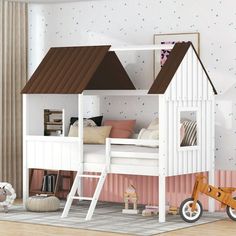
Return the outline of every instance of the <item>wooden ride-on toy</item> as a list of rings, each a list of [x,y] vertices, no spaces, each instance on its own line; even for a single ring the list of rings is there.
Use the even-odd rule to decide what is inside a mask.
[[[236,190],[236,188],[228,187],[223,188],[219,187],[218,188],[210,185],[204,182],[203,180],[208,178],[199,173],[196,177],[195,183],[192,194],[192,197],[186,199],[181,203],[179,212],[182,219],[187,222],[190,223],[196,222],[202,215],[203,209],[201,202],[198,199],[199,193],[202,193],[208,195],[208,196],[213,198],[218,201],[221,202],[221,208],[226,207],[226,211],[228,216],[233,220],[236,221],[236,197],[232,197],[232,193]]]

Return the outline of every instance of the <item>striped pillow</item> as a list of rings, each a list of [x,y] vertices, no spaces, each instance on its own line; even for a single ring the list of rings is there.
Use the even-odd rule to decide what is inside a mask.
[[[197,145],[197,125],[196,121],[184,121],[183,123],[185,130],[185,135],[183,140],[181,144],[181,146],[193,146]]]

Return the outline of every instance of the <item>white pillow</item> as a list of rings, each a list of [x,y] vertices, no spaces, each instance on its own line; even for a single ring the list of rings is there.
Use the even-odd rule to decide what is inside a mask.
[[[140,130],[138,137],[138,139],[154,139],[158,140],[159,136],[159,130],[155,129],[146,129],[144,128]]]
[[[150,124],[147,129],[159,129],[159,118],[155,118]]]
[[[83,122],[83,127],[96,127],[97,125],[96,124],[93,120],[89,119],[84,119]],[[72,126],[77,127],[78,127],[78,120],[74,122]]]
[[[138,137],[138,139],[153,140],[158,140],[159,138],[159,130],[157,129],[146,129],[144,128],[140,130]],[[155,147],[159,146],[157,145],[149,145],[145,144],[145,145],[140,144],[139,146]]]

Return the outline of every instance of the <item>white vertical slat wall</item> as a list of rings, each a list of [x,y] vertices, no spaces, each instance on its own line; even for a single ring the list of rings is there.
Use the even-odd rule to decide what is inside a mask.
[[[79,142],[77,138],[60,137],[28,136],[26,140],[26,144],[27,166],[28,168],[32,168],[45,169],[45,165],[51,170],[56,170],[61,169],[61,165],[66,170],[72,170],[76,171],[79,165],[79,160],[78,156],[79,150]]]
[[[213,108],[214,104],[214,95],[212,87],[202,66],[195,53],[191,47],[190,47],[169,86],[165,94],[165,100],[167,108],[167,128],[165,132],[167,133],[167,176],[171,176],[199,172],[208,171],[212,169],[214,165],[213,163],[214,159],[213,154],[214,140],[212,137],[214,133],[214,120]],[[186,110],[196,110],[197,120],[197,146],[180,147],[180,111],[184,111]]]

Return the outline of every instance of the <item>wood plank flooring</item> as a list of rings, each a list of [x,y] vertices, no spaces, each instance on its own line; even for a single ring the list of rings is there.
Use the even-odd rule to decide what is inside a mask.
[[[103,232],[94,231],[82,230],[67,228],[47,226],[41,225],[29,224],[14,222],[8,222],[0,221],[0,235],[15,236],[60,236],[64,235],[77,236],[79,235],[84,236],[124,236],[124,234],[109,233]],[[236,222],[229,220],[224,220],[211,223],[185,229],[174,231],[167,233],[157,235],[159,236],[190,236],[209,235],[219,236],[232,235],[236,235]]]

